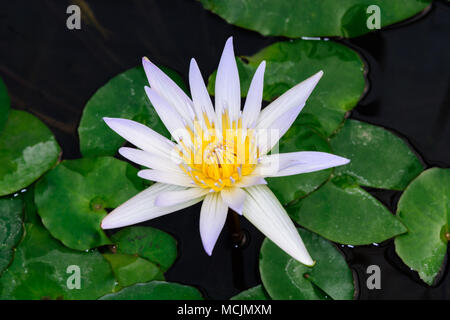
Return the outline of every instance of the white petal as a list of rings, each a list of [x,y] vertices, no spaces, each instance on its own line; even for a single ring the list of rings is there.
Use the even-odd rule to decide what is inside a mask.
[[[234,187],[236,188],[226,188],[222,189],[220,193],[223,201],[227,204],[228,207],[232,209],[239,214],[242,215],[243,206],[246,198],[247,194],[245,191],[240,188]]]
[[[177,142],[184,141],[187,145],[191,146],[191,136],[186,128],[187,124],[180,116],[174,108],[163,98],[154,90],[148,87],[144,87],[148,97],[153,105],[155,109],[162,121],[173,137]]]
[[[266,236],[288,254],[295,259],[304,264],[310,266],[315,263],[310,256],[296,228],[283,207],[275,196],[267,186],[258,185],[244,189],[249,193],[244,205],[243,215],[257,228]]]
[[[175,82],[156,66],[152,63],[145,57],[142,60],[144,69],[146,74],[151,88],[154,90],[162,97],[181,115],[184,120],[188,123],[193,120],[194,116],[192,100],[187,96],[184,92]]]
[[[183,187],[158,183],[156,183],[138,194],[108,214],[103,220],[101,225],[103,229],[111,229],[131,225],[155,218],[169,213],[177,211],[195,204],[201,201],[203,197],[196,198],[173,206],[165,207],[157,207],[154,203],[157,196],[162,193],[172,191],[183,190]]]
[[[177,163],[180,163],[181,159],[174,156],[173,161],[142,150],[131,148],[125,147],[119,148],[119,153],[124,157],[129,160],[143,166],[154,169],[164,171],[169,171],[179,173],[183,173],[182,169],[181,169]]]
[[[118,118],[105,118],[103,119],[109,127],[125,139],[134,145],[144,150],[167,158],[171,157],[174,150],[175,144],[168,139],[159,134],[148,127],[137,122],[130,120]]]
[[[310,151],[304,151],[298,152],[267,155],[260,158],[260,163],[251,174],[266,176],[276,177],[292,175],[317,171],[347,164],[350,160],[330,153]]]
[[[264,77],[264,73],[266,64],[265,61],[262,61],[255,73],[249,88],[243,111],[242,119],[242,128],[251,128],[255,125],[260,113],[261,109],[262,99],[263,95]]]
[[[195,111],[198,119],[203,123],[204,113],[206,114],[210,123],[216,122],[216,117],[212,103],[204,81],[198,66],[195,59],[191,59],[189,74],[189,82]]]
[[[203,188],[199,188],[193,187],[195,188],[189,188],[185,190],[179,191],[170,191],[162,193],[156,198],[155,203],[156,206],[165,207],[174,205],[188,201],[192,199],[200,197],[205,195],[211,191],[208,189]]]
[[[263,184],[267,184],[263,177],[258,176],[254,175],[249,175],[247,176],[243,176],[239,181],[234,184],[234,187],[240,188],[249,187],[255,185]]]
[[[228,206],[223,202],[221,197],[219,193],[215,192],[209,194],[206,196],[202,205],[200,216],[200,233],[203,245],[205,250],[208,255],[211,255],[216,242],[225,223],[228,211]]]
[[[303,106],[298,106],[291,109],[282,115],[273,122],[270,128],[257,130],[257,142],[260,155],[261,154],[265,154],[269,152],[276,144],[280,139],[287,131],[295,121]]]
[[[240,95],[240,85],[238,71],[234,54],[232,37],[229,37],[226,43],[219,63],[215,84],[215,105],[217,118],[219,121],[218,125],[220,126],[222,115],[225,110],[228,110],[230,121],[235,120],[238,118],[240,111],[241,96]]]
[[[293,87],[278,98],[262,110],[258,119],[256,129],[261,130],[269,130],[273,127],[275,129],[280,129],[286,132],[288,128],[282,125],[283,122],[279,120],[280,118],[284,121],[291,121],[292,118],[296,118],[304,106],[308,98],[324,73],[321,71]],[[281,138],[282,134],[280,133],[279,137]]]
[[[176,186],[192,187],[195,185],[192,179],[184,173],[178,173],[156,170],[146,169],[138,172],[138,176],[144,179],[162,183],[171,184],[178,185]]]

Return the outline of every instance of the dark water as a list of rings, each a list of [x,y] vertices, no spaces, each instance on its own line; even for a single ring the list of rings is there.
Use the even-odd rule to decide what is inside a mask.
[[[27,110],[41,118],[52,130],[63,149],[65,159],[80,158],[76,129],[85,103],[96,90],[114,75],[139,64],[142,56],[146,55],[155,62],[168,66],[177,71],[186,79],[190,56],[196,58],[204,75],[208,75],[216,68],[226,37],[233,35],[237,55],[250,55],[281,38],[263,37],[257,33],[231,26],[218,17],[204,10],[198,2],[177,0],[153,1],[124,0],[118,1],[105,0],[87,1],[99,24],[83,21],[81,31],[69,31],[65,26],[67,1],[33,1],[18,0],[0,2],[0,75],[8,86],[14,108]],[[450,167],[450,58],[450,6],[444,1],[436,1],[428,12],[413,21],[357,38],[343,41],[359,51],[368,63],[370,89],[352,113],[351,117],[389,128],[406,139],[423,160],[427,167],[437,166]],[[227,298],[244,289],[260,283],[258,268],[258,251],[264,237],[244,219],[240,220],[249,240],[243,249],[233,250],[229,224],[224,229],[211,258],[202,251],[198,227],[199,204],[188,209],[145,223],[162,229],[176,236],[179,242],[180,255],[175,265],[167,274],[168,280],[196,285],[210,298]],[[419,281],[417,276],[395,256],[393,243],[389,241],[380,245],[351,248],[341,247],[356,275],[360,299],[411,299],[450,298],[450,282],[447,265],[443,270],[442,277],[435,286],[429,287]],[[371,264],[380,265],[382,290],[368,290],[365,284],[367,278],[366,269]],[[400,192],[368,190],[394,212]]]

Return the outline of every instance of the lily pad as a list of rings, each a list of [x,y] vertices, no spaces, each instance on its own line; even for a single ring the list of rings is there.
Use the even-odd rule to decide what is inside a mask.
[[[316,128],[323,136],[328,136],[336,130],[345,117],[346,112],[354,108],[365,90],[364,64],[359,55],[351,49],[341,44],[331,41],[322,41],[294,40],[296,41],[276,42],[250,57],[237,58],[241,82],[242,96],[246,95],[252,77],[257,67],[264,59],[267,63],[265,74],[263,100],[272,101],[297,84],[323,69],[324,74],[308,100],[305,107],[300,114],[295,123],[306,125]],[[210,77],[208,87],[209,94],[214,94],[215,72]]]
[[[291,218],[302,226],[332,241],[344,244],[357,245],[363,245],[381,242],[400,234],[406,232],[406,229],[398,219],[391,213],[377,200],[357,185],[347,176],[341,176],[333,179],[311,194],[294,205],[286,208]]]
[[[13,257],[14,249],[22,237],[23,231],[22,219],[23,213],[23,202],[21,198],[2,198],[0,201],[0,275],[10,263]]]
[[[148,83],[145,73],[142,67],[135,67],[124,72],[113,78],[97,91],[90,99],[85,106],[78,131],[80,139],[80,145],[82,156],[110,156],[115,155],[119,147],[123,144],[125,140],[115,133],[106,125],[102,119],[104,117],[113,117],[124,118],[137,121],[146,125],[170,139],[170,135],[151,104],[145,93],[144,88]],[[182,89],[186,89],[179,75],[167,68],[161,69],[178,84]]]
[[[132,255],[116,253],[115,254],[107,253],[103,254],[104,258],[109,261],[116,279],[120,287],[126,287],[138,283],[151,281],[157,279],[162,281],[160,269],[156,265],[145,259]]]
[[[0,196],[10,194],[28,186],[56,164],[60,153],[60,149],[54,137],[49,129],[37,118],[27,112],[15,110],[11,110],[6,124],[0,135]]]
[[[335,154],[351,159],[351,162],[345,166],[337,167],[334,172],[337,175],[347,174],[353,177],[359,185],[384,189],[403,190],[408,184],[413,179],[423,170],[423,166],[415,155],[404,141],[386,129],[362,122],[348,119],[338,133],[332,138],[330,143]]]
[[[81,252],[69,249],[65,247],[48,233],[39,222],[35,214],[35,208],[27,208],[25,218],[25,236],[16,249],[14,260],[0,278],[0,299],[26,299],[95,299],[113,291],[116,283],[109,263],[97,251]],[[79,270],[80,280],[80,288],[69,286],[77,283],[70,278],[77,275],[75,270]]]
[[[241,292],[229,299],[232,300],[269,300],[271,299],[267,292],[265,290],[262,285],[258,285],[254,287]]]
[[[282,250],[266,237],[261,247],[259,268],[264,287],[273,299],[288,300],[310,300],[325,299],[348,300],[353,299],[354,293],[354,284],[352,272],[348,266],[342,254],[335,248],[333,244],[317,235],[306,230],[298,229],[308,251],[316,262],[315,267],[307,267],[291,257]]]
[[[115,244],[118,253],[123,253],[137,255],[150,261],[157,265],[163,272],[167,271],[174,262],[177,256],[177,244],[175,239],[167,233],[157,229],[149,227],[141,227],[130,227],[120,230],[111,237],[111,241]]]
[[[368,19],[375,13],[369,9],[369,6],[378,6],[380,26],[383,27],[410,18],[423,10],[430,4],[431,0],[337,0],[286,0],[282,1],[262,0],[236,0],[231,3],[221,0],[200,0],[204,7],[223,18],[229,23],[258,32],[266,36],[284,36],[294,38],[305,36],[333,36],[354,37],[373,31],[368,26]]]
[[[203,300],[201,293],[196,288],[176,283],[172,283],[160,281],[152,281],[152,282],[137,284],[123,289],[116,293],[109,294],[101,298],[101,300]]]
[[[287,205],[300,198],[305,196],[315,190],[327,180],[331,173],[331,169],[297,175],[282,177],[266,178],[269,187],[274,193],[283,205]],[[313,151],[332,152],[327,141],[313,130],[305,126],[299,125],[293,125],[280,140],[279,147],[279,153],[303,151]]]
[[[10,100],[6,86],[2,79],[0,77],[0,133],[6,124],[9,113],[10,107]]]
[[[97,158],[86,158],[75,160],[65,160],[36,184],[35,199],[39,214],[45,226],[53,236],[64,243],[67,247],[80,250],[85,250],[111,243],[101,228],[100,223],[107,213],[106,208],[115,208],[142,190],[142,182],[136,175],[138,170],[125,162],[109,157],[101,157]]]
[[[429,285],[433,283],[442,268],[447,249],[447,244],[450,239],[450,169],[433,168],[423,172],[406,188],[399,201],[397,211],[397,215],[407,228],[409,232],[395,238],[395,248],[397,253],[406,265],[417,271],[421,279]]]

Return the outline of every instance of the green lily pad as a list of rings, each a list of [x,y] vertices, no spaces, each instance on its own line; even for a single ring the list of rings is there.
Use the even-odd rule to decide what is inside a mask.
[[[117,253],[114,254],[106,253],[102,255],[111,265],[114,274],[119,286],[124,287],[130,286],[138,283],[151,281],[156,279],[161,280],[161,273],[159,268],[154,264],[147,260],[137,256]]]
[[[406,188],[399,201],[397,211],[397,215],[407,228],[409,232],[395,238],[395,248],[397,253],[406,265],[417,271],[421,279],[431,286],[442,268],[447,248],[447,244],[450,239],[450,169],[433,168],[423,172]]]
[[[392,133],[382,128],[359,121],[348,119],[338,133],[332,138],[330,143],[335,154],[351,159],[351,162],[345,166],[338,167],[334,170],[335,175],[339,175],[346,174],[351,176],[357,181],[359,185],[378,188],[398,190],[403,190],[408,184],[413,179],[423,170],[423,166],[415,155],[403,140]]]
[[[6,86],[2,79],[0,77],[0,133],[6,124],[9,113],[10,107],[10,100]]]
[[[167,233],[157,229],[149,227],[139,227],[130,227],[120,230],[111,237],[111,241],[116,245],[116,249],[118,253],[134,254],[146,259],[157,265],[163,272],[167,271],[174,262],[177,256],[177,244],[175,239]]]
[[[232,300],[269,300],[271,299],[267,292],[265,290],[262,285],[258,285],[254,287],[241,292],[229,299]]]
[[[282,177],[266,178],[269,187],[274,193],[283,205],[287,205],[300,198],[305,196],[315,190],[327,180],[331,173],[331,169],[297,175]],[[293,125],[280,140],[279,147],[279,153],[295,152],[300,151],[313,151],[332,152],[327,141],[313,130],[305,126],[299,125]]]
[[[304,227],[332,241],[344,244],[357,245],[363,245],[381,242],[402,233],[406,232],[406,229],[398,219],[392,214],[377,200],[353,182],[350,177],[342,176],[333,179],[311,194],[294,205],[286,208],[291,218]]]
[[[196,288],[176,283],[171,283],[160,281],[152,281],[152,282],[137,284],[123,289],[116,293],[109,294],[101,298],[101,300],[203,300],[201,293]]]
[[[409,18],[422,11],[430,4],[431,0],[337,0],[286,0],[282,1],[260,0],[236,0],[231,3],[221,0],[200,0],[204,7],[223,18],[229,23],[258,32],[266,36],[284,36],[294,38],[305,36],[332,36],[355,37],[372,31],[371,23],[369,29],[367,20],[374,14],[367,8],[373,5],[378,6],[380,15],[379,19],[381,28]]]
[[[25,211],[25,233],[24,237],[16,249],[14,260],[0,278],[0,299],[80,299],[95,299],[113,291],[115,284],[115,280],[110,265],[97,251],[81,252],[66,248],[49,234],[40,223],[33,207],[28,207]],[[81,281],[79,289],[67,286],[76,284],[72,277],[78,272],[73,269],[78,269]],[[27,202],[27,206],[33,206],[31,202]]]
[[[107,126],[102,119],[104,117],[113,117],[124,118],[137,121],[150,127],[154,130],[170,139],[170,135],[151,104],[145,93],[144,88],[148,83],[145,73],[142,67],[135,67],[124,72],[113,78],[97,91],[90,99],[85,106],[78,131],[80,139],[80,145],[82,156],[110,156],[115,155],[119,147],[126,141],[118,135]],[[162,70],[178,84],[184,90],[186,89],[180,76],[170,69],[162,68]]]
[[[0,276],[10,263],[13,257],[14,249],[22,237],[23,231],[22,223],[23,209],[23,202],[21,198],[2,198],[0,201]]]
[[[86,158],[75,160],[65,160],[36,184],[35,199],[39,214],[45,226],[54,237],[61,241],[69,248],[81,250],[85,250],[111,243],[101,228],[101,221],[107,214],[106,208],[115,208],[142,190],[142,180],[136,177],[137,169],[125,162],[109,157],[101,157],[97,158]]]
[[[0,135],[0,196],[13,193],[29,185],[37,179],[44,173],[55,165],[58,160],[60,149],[54,137],[49,129],[37,118],[27,112],[15,110],[11,110],[6,124]]]
[[[348,300],[353,299],[354,293],[354,285],[352,272],[346,263],[345,259],[332,243],[307,230],[298,229],[308,251],[316,262],[315,267],[307,267],[291,257],[282,250],[266,237],[261,247],[259,268],[264,287],[273,299],[290,300],[310,300],[325,299]]]
[[[242,96],[246,95],[252,77],[257,67],[264,59],[267,63],[265,74],[263,100],[272,101],[297,84],[323,69],[324,74],[313,92],[295,123],[307,125],[316,129],[324,136],[328,136],[336,130],[345,117],[346,112],[354,108],[365,90],[364,64],[359,55],[351,49],[341,44],[331,41],[318,41],[297,40],[293,41],[278,42],[269,46],[252,56],[237,59],[241,82]],[[209,94],[214,94],[215,72],[210,77],[208,87]]]

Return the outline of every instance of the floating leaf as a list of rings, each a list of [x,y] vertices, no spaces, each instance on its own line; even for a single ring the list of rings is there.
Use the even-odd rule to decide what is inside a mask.
[[[44,173],[56,164],[60,152],[60,148],[51,132],[39,119],[24,111],[11,110],[8,120],[3,130],[0,135],[0,196],[13,193],[29,185],[37,179]]]
[[[21,198],[2,198],[0,201],[0,275],[4,271],[11,261],[13,257],[13,250],[20,240],[23,233],[22,221],[23,211],[23,202]]]
[[[306,195],[315,190],[328,179],[331,173],[331,169],[314,172],[284,177],[266,178],[269,187],[284,206]],[[295,152],[300,151],[314,151],[331,152],[328,142],[313,130],[305,126],[299,125],[293,125],[280,140],[279,147],[279,153]]]
[[[294,205],[287,208],[288,212],[293,219],[302,226],[332,241],[344,244],[359,245],[378,243],[402,233],[406,232],[406,229],[398,219],[393,215],[377,200],[350,180],[349,177],[344,176],[333,179],[311,194]]]
[[[112,236],[111,240],[115,245],[118,253],[135,254],[152,262],[159,266],[163,272],[167,271],[176,259],[177,255],[177,244],[175,239],[167,233],[157,229],[149,227],[129,227],[119,231]]]
[[[160,269],[156,265],[145,259],[132,255],[116,253],[117,254],[103,254],[104,258],[109,261],[116,279],[120,287],[126,287],[138,283],[151,281],[157,279],[162,281]]]
[[[294,38],[305,36],[334,36],[355,37],[372,31],[372,18],[378,18],[380,26],[384,27],[409,18],[422,11],[430,4],[431,0],[345,0],[341,1],[331,0],[286,0],[282,1],[262,0],[236,0],[231,3],[221,0],[199,0],[205,8],[217,14],[229,23],[258,32],[266,36],[284,36]],[[377,6],[374,12],[371,6]],[[379,13],[379,18],[373,16]]]
[[[344,258],[336,248],[328,241],[313,233],[302,229],[298,229],[308,251],[316,262],[315,267],[307,267],[291,257],[282,250],[266,237],[262,245],[260,255],[260,269],[261,277],[264,287],[273,299],[296,300],[337,299],[337,300],[352,299],[354,295],[354,287],[352,271],[348,267]]]
[[[272,299],[270,297],[265,290],[262,285],[257,285],[257,286],[241,292],[230,299],[231,300],[268,300]]]
[[[10,99],[8,93],[7,88],[2,79],[0,77],[0,133],[6,124],[10,109]]]
[[[82,118],[78,129],[80,140],[81,153],[85,156],[110,156],[114,155],[125,140],[118,135],[106,125],[102,119],[104,117],[115,117],[124,118],[137,121],[148,126],[167,137],[171,137],[145,94],[144,88],[148,83],[146,76],[142,67],[137,67],[126,71],[118,75],[112,79],[97,91],[89,100],[83,112]],[[184,89],[184,85],[180,76],[174,72],[166,68],[161,69],[176,82],[180,87]]]
[[[16,249],[14,260],[0,279],[0,299],[95,299],[113,291],[115,284],[115,280],[108,262],[97,251],[81,252],[69,249],[63,246],[46,231],[39,222],[35,212],[35,208],[26,208],[25,236]],[[79,269],[81,278],[80,289],[70,289],[68,284],[75,284],[70,277],[77,273],[70,268]]]
[[[137,284],[123,289],[116,293],[109,294],[101,298],[101,300],[202,300],[203,298],[200,292],[196,288],[176,283],[171,283],[160,281],[152,281],[152,282]]]
[[[371,187],[387,189],[402,190],[423,170],[423,166],[404,141],[392,133],[382,128],[358,121],[349,119],[340,130],[331,140],[331,146],[335,154],[351,159],[350,163],[335,169],[335,174],[338,175],[346,174],[351,176],[361,185]]]
[[[65,160],[37,183],[35,199],[39,214],[44,224],[53,236],[61,241],[70,248],[84,250],[111,243],[99,225],[107,213],[106,208],[115,208],[136,194],[142,189],[142,181],[136,177],[137,169],[126,163],[110,157],[101,157],[97,158],[86,158],[75,160]]]
[[[245,96],[251,79],[258,66],[264,59],[267,63],[264,81],[264,100],[272,101],[286,91],[319,71],[323,70],[324,74],[308,100],[305,107],[295,122],[313,127],[326,136],[330,135],[344,119],[346,112],[354,108],[365,90],[364,64],[359,55],[348,47],[332,41],[318,41],[297,40],[293,41],[281,42],[270,45],[253,56],[243,58],[248,62],[247,66],[237,58],[241,82],[241,93]],[[214,95],[215,72],[209,78],[208,91]]]
[[[395,238],[395,245],[396,251],[405,264],[419,273],[420,278],[428,284],[431,285],[441,269],[447,249],[447,244],[450,239],[450,169],[433,168],[423,172],[406,188],[399,201],[397,211],[397,215],[407,228],[409,232]]]

